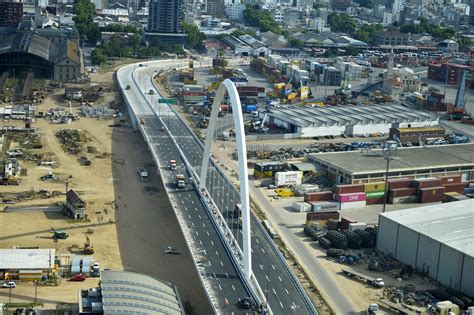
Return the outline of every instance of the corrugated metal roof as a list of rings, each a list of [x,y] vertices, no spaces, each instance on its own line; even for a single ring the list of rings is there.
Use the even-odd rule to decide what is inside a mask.
[[[305,107],[285,106],[273,109],[269,115],[282,120],[301,127],[314,127],[355,124],[369,124],[431,121],[438,119],[434,115],[421,111],[407,108],[398,104],[388,104],[386,105],[360,106],[347,106]]]
[[[300,171],[304,171],[302,172],[309,171],[315,171],[316,169],[314,164],[310,163],[292,163],[294,164],[290,164],[299,170]]]
[[[176,287],[171,283],[145,275],[131,272],[119,271],[101,271],[101,282],[102,298],[104,314],[139,314],[185,314]]]
[[[463,253],[474,258],[474,199],[445,203],[413,208],[385,213],[380,213],[381,216],[386,218],[446,245]]]
[[[52,269],[54,265],[55,249],[0,249],[0,269]]]

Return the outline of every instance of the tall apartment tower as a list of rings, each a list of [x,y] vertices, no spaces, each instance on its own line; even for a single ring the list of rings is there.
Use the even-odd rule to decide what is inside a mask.
[[[21,21],[23,16],[23,0],[0,0],[0,27],[17,27]]]
[[[470,0],[470,4],[469,19],[469,24],[472,26],[474,26],[474,0]]]
[[[206,13],[214,17],[225,17],[226,13],[226,6],[224,2],[224,0],[207,0],[206,3]]]
[[[159,33],[179,33],[180,29],[180,23],[182,15],[181,0],[150,0],[149,5],[148,32]]]

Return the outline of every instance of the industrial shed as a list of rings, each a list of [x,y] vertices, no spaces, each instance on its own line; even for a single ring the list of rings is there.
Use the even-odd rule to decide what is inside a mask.
[[[461,175],[464,182],[469,181],[474,179],[474,144],[471,143],[467,144],[427,146],[423,147],[399,148],[397,155],[390,163],[389,178],[417,178],[456,175]],[[332,180],[339,184],[343,183],[356,184],[385,180],[386,162],[380,150],[373,150],[369,152],[353,151],[329,153],[308,154],[308,161],[314,163],[319,171],[327,172],[327,176]]]
[[[117,271],[103,270],[100,275],[100,288],[84,289],[79,291],[79,314],[173,314],[180,315],[185,314],[183,306],[176,286],[171,283],[147,275],[125,271]]]
[[[292,133],[300,133],[302,137],[310,137],[331,135],[335,136],[346,135],[359,135],[377,133],[388,133],[391,128],[419,127],[438,126],[438,118],[429,113],[417,110],[407,108],[398,104],[387,104],[385,105],[361,106],[339,106],[313,107],[307,106],[303,107],[287,106],[272,109],[267,116],[266,125],[285,129]]]
[[[47,278],[51,273],[54,266],[55,249],[0,249],[0,279],[9,279],[29,281],[36,280],[40,280],[43,278]]]
[[[410,265],[446,286],[459,291],[474,298],[474,199],[462,201],[432,205],[380,214],[377,247],[381,251],[394,257],[405,264]]]

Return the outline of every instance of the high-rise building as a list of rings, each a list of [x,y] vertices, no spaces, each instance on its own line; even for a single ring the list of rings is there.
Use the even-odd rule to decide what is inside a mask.
[[[226,9],[227,17],[231,20],[235,20],[239,21],[243,20],[243,13],[245,9],[245,5],[240,2],[242,1],[238,0],[231,0],[230,2],[226,4]]]
[[[17,27],[20,23],[22,19],[23,15],[23,0],[0,0],[0,27]]]
[[[470,9],[469,14],[469,24],[472,26],[474,26],[474,0],[470,0],[470,6],[469,4]]]
[[[207,0],[206,3],[206,13],[214,17],[224,17],[226,14],[226,9],[225,5],[224,0]]]
[[[180,32],[180,22],[182,18],[182,4],[181,0],[150,0],[149,5],[148,28],[148,32],[161,33],[175,33],[175,34]]]

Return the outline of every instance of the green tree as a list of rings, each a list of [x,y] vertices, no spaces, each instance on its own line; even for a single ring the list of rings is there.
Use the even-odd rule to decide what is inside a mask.
[[[471,39],[467,37],[463,37],[459,40],[458,41],[459,49],[462,51],[468,51],[473,47],[473,43]]]
[[[350,34],[354,33],[354,32],[356,28],[356,22],[348,15],[344,13],[340,14],[334,13],[332,13],[328,15],[328,24],[331,28],[332,31],[337,32],[341,32]]]
[[[99,48],[97,48],[93,50],[91,54],[91,60],[94,65],[99,65],[103,63],[107,60],[106,56],[104,54],[103,49]]]
[[[384,27],[380,24],[364,24],[353,33],[352,35],[357,39],[367,43],[373,43],[374,41],[374,32],[377,31],[383,31]]]
[[[204,41],[206,37],[203,33],[199,31],[198,27],[196,25],[183,22],[182,21],[181,28],[183,32],[187,34],[187,40],[185,45],[190,48],[201,50],[204,48]]]
[[[304,46],[304,42],[301,40],[293,37],[289,37],[288,40],[289,45],[293,48],[300,48]]]
[[[282,35],[286,35],[289,33],[282,30],[281,28],[273,18],[268,10],[260,10],[259,5],[247,5],[244,11],[244,19],[246,24],[250,26],[258,27],[263,32],[271,31],[276,34]]]
[[[73,18],[80,37],[80,41],[84,42],[86,41],[94,45],[100,40],[101,36],[101,32],[97,24],[92,21],[95,15],[95,5],[87,0],[77,0],[73,6],[73,11],[75,15]]]

